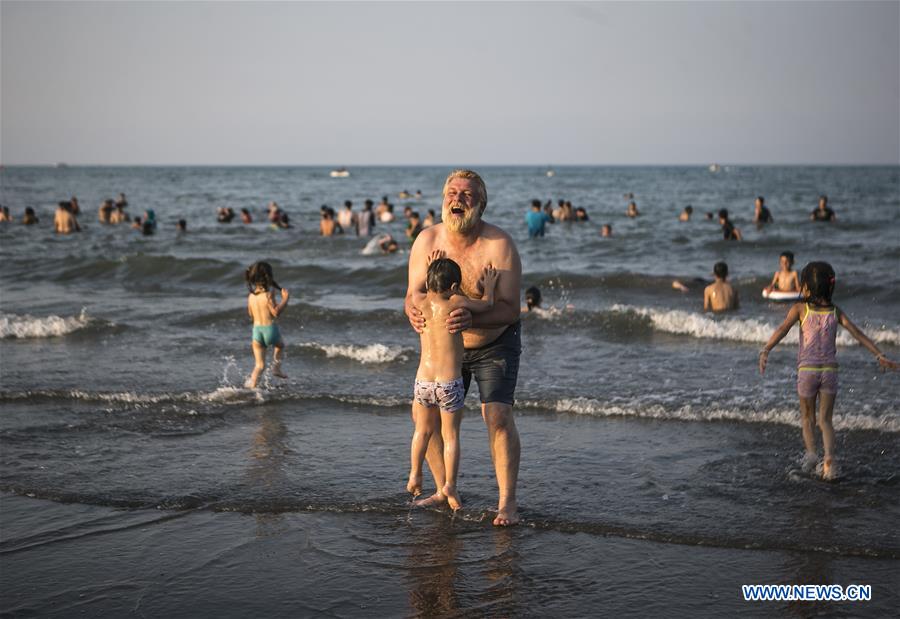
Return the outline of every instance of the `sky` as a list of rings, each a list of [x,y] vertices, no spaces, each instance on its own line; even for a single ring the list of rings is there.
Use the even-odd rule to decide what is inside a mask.
[[[0,2],[0,158],[1,164],[224,165],[475,165],[508,164],[538,165],[747,164],[900,164],[900,2],[632,2],[628,3],[508,2],[296,2],[16,2]]]

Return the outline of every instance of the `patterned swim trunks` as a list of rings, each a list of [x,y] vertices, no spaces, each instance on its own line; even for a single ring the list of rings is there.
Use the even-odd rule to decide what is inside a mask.
[[[414,398],[416,402],[425,406],[439,406],[441,412],[452,413],[462,409],[464,405],[465,391],[463,379],[460,377],[448,382],[415,380],[414,391]]]

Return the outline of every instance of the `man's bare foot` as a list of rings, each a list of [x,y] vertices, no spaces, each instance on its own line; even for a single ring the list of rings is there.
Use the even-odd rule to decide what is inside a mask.
[[[501,526],[505,527],[510,526],[514,526],[518,524],[520,520],[517,510],[516,504],[512,503],[498,509],[497,515],[493,522],[493,526]]]
[[[447,498],[442,492],[436,492],[436,493],[425,499],[414,501],[413,506],[423,508],[434,507],[438,507],[447,502]]]
[[[411,473],[406,487],[408,492],[412,494],[416,497],[422,494],[422,477],[421,473],[417,474]]]
[[[449,484],[445,484],[442,490],[442,492],[451,508],[455,511],[461,508],[461,501],[455,486]]]

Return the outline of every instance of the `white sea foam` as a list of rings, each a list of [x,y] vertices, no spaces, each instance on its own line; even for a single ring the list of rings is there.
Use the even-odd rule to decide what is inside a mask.
[[[629,417],[689,421],[733,421],[745,423],[774,423],[799,427],[799,410],[795,408],[772,408],[765,410],[746,410],[716,407],[700,407],[688,405],[675,408],[667,408],[661,405],[622,405],[602,402],[591,398],[564,398],[559,400],[547,402],[537,401],[522,401],[520,405],[531,408],[543,408],[560,412],[580,414],[602,417]],[[875,430],[885,432],[900,432],[900,418],[893,416],[886,417],[860,414],[835,414],[833,418],[835,428],[839,430]]]
[[[389,363],[395,361],[406,361],[408,356],[403,348],[387,346],[379,343],[370,344],[365,346],[306,343],[302,347],[311,348],[323,352],[328,358],[343,357],[357,361],[364,364],[370,364]]]
[[[649,319],[654,329],[664,332],[703,338],[727,340],[762,344],[766,343],[778,325],[753,318],[715,317],[697,312],[657,309],[616,304],[611,307],[611,311],[623,313],[629,312]],[[865,329],[867,335],[876,342],[896,345],[900,345],[900,329],[883,326],[879,327],[869,327]],[[839,330],[837,344],[841,346],[859,345],[847,331]],[[784,339],[783,343],[798,344],[797,329],[792,329]]]
[[[62,317],[54,315],[39,317],[28,315],[20,315],[4,313],[0,313],[0,338],[43,338],[63,336],[88,326],[91,320],[84,308],[78,316]]]

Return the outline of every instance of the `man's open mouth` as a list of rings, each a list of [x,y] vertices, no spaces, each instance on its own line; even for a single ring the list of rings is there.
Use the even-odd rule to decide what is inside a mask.
[[[465,213],[465,209],[463,207],[459,206],[454,206],[450,208],[450,210],[451,214],[456,215],[462,215]]]

